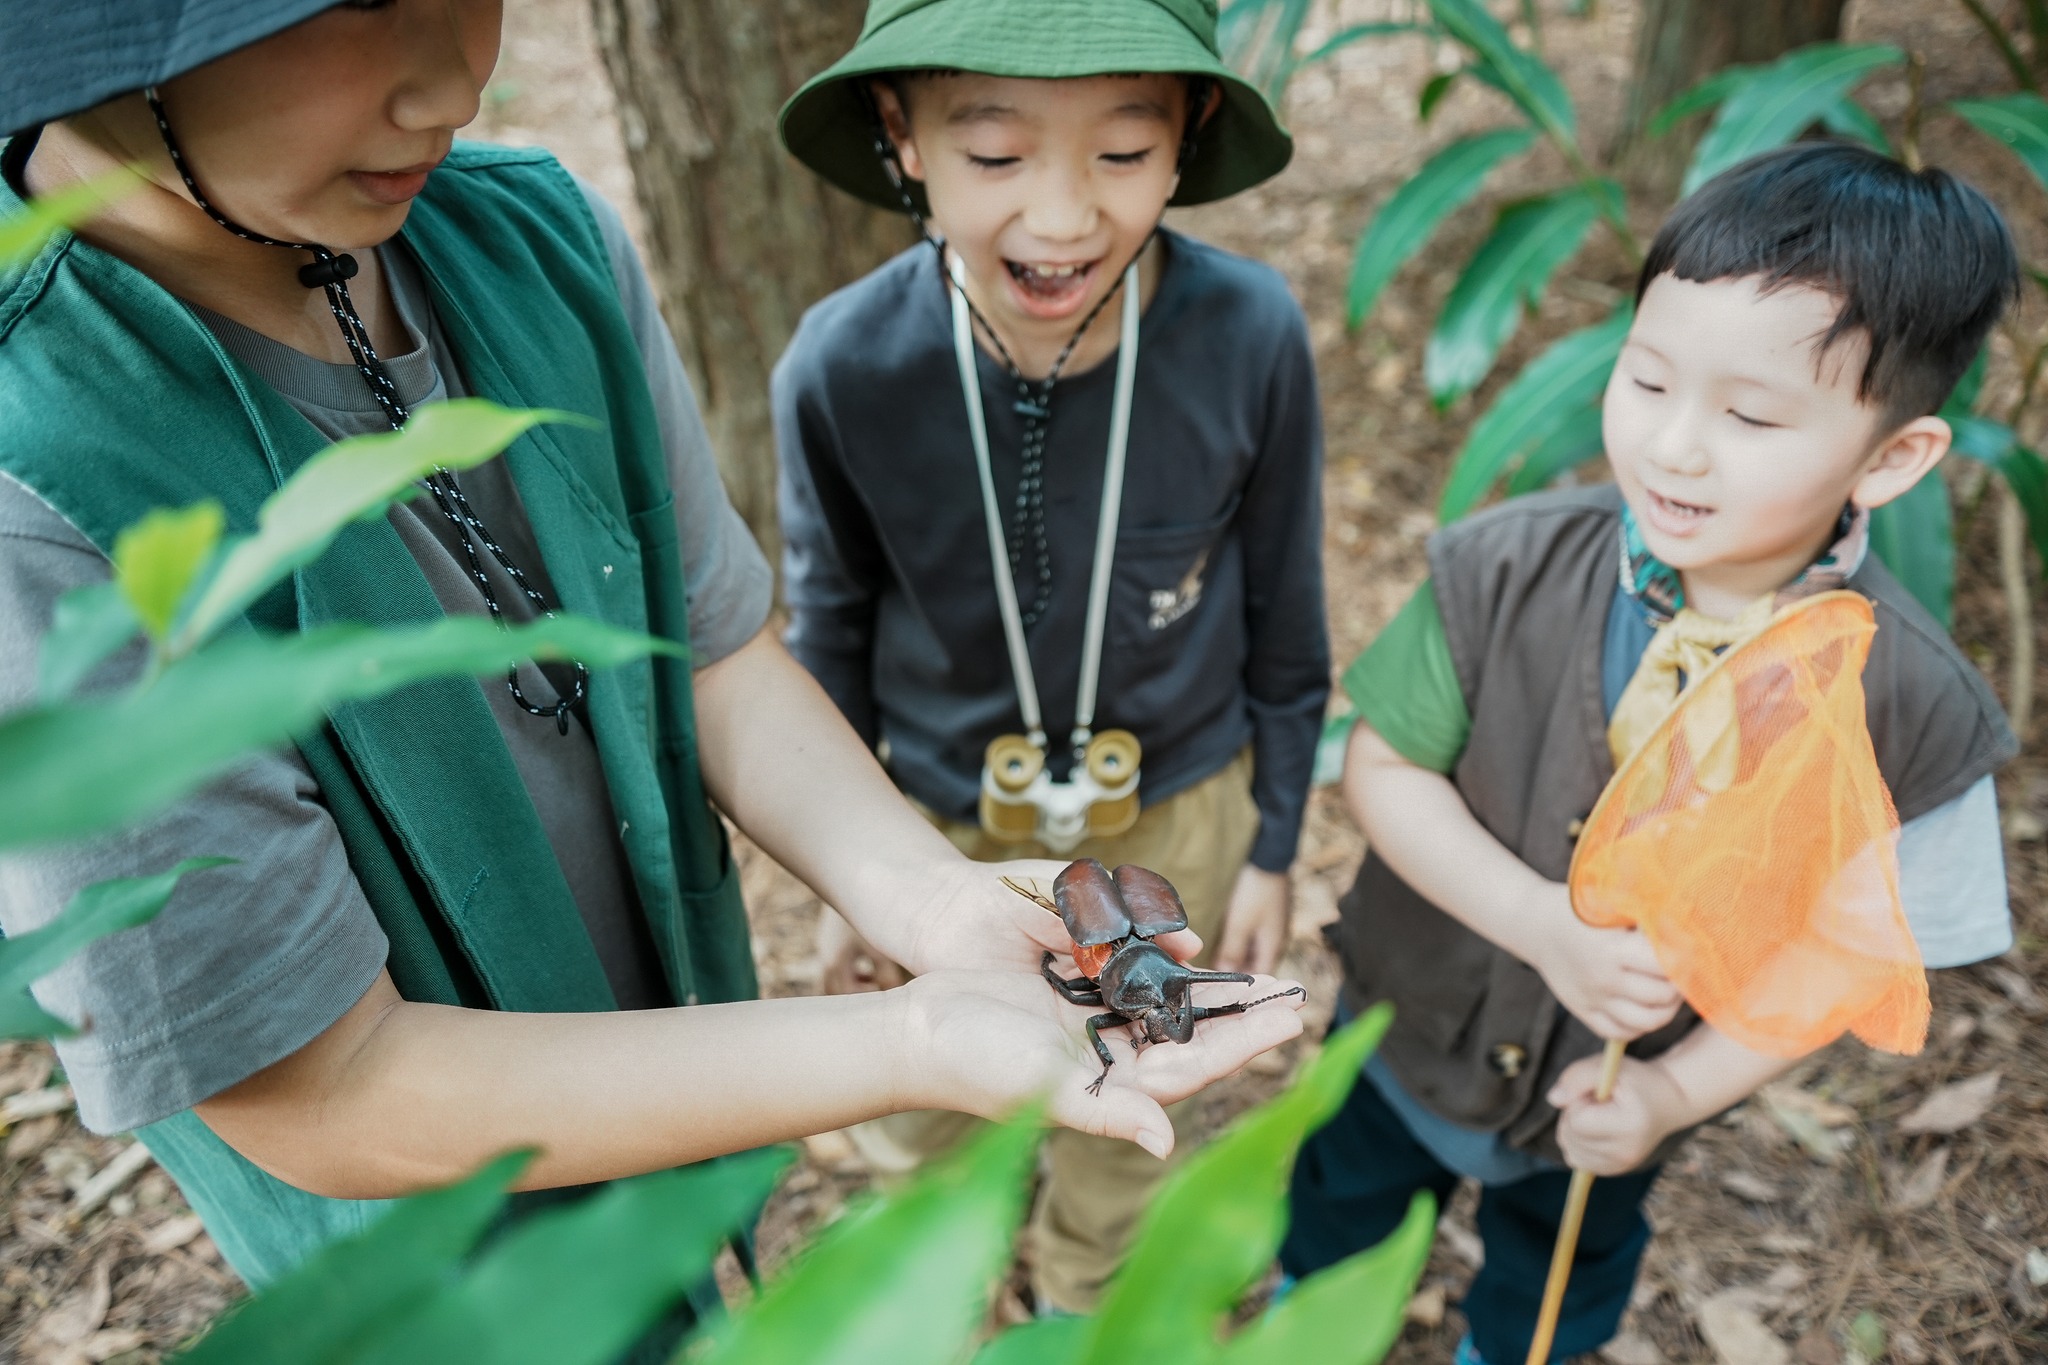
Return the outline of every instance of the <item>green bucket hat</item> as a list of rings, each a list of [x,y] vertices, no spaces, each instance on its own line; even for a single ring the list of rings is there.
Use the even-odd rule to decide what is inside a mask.
[[[1278,173],[1292,157],[1292,141],[1262,94],[1230,70],[1218,55],[1216,0],[871,0],[861,35],[850,52],[801,88],[780,111],[780,136],[791,153],[834,185],[870,203],[900,211],[903,201],[874,147],[875,128],[866,87],[867,78],[894,71],[940,69],[1022,78],[1056,78],[1159,72],[1205,76],[1216,81],[1224,94],[1216,113],[1200,132],[1172,205],[1208,203],[1248,188]]]

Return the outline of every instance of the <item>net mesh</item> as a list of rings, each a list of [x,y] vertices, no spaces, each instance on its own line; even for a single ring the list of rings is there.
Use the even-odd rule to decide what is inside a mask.
[[[1914,1054],[1924,1043],[1930,1011],[1925,972],[1899,900],[1896,846],[1899,825],[1868,734],[1861,674],[1876,627],[1869,603],[1858,594],[1837,590],[1797,602],[1699,676],[1613,779],[1581,832],[1570,875],[1574,908],[1595,927],[1640,927],[1668,975],[1697,1013],[1735,1041],[1769,1055],[1799,1057],[1849,1032],[1883,1051]]]

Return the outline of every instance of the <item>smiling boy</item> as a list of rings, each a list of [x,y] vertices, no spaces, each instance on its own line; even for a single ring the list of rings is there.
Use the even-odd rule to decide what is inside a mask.
[[[1937,169],[1918,173],[1861,148],[1806,143],[1733,168],[1679,206],[1653,244],[1640,278],[1636,316],[1604,397],[1604,440],[1615,486],[1526,497],[1437,533],[1429,543],[1430,578],[1345,677],[1362,718],[1349,746],[1344,792],[1371,845],[1340,922],[1346,1009],[1395,1000],[1395,1026],[1339,1116],[1303,1149],[1282,1265],[1301,1277],[1385,1236],[1419,1187],[1446,1196],[1462,1175],[1480,1180],[1485,1263],[1468,1294],[1460,1365],[1525,1359],[1571,1167],[1598,1173],[1552,1359],[1594,1350],[1615,1332],[1650,1232],[1639,1208],[1675,1138],[1746,1097],[1793,1064],[1744,1049],[1688,1013],[1640,932],[1591,928],[1575,918],[1564,882],[1576,833],[1630,742],[1669,708],[1693,668],[1758,631],[1778,606],[1843,585],[1871,598],[1879,626],[1864,678],[1875,754],[1902,821],[1900,891],[1925,963],[1942,968],[1993,957],[2011,944],[1992,772],[2017,750],[1993,695],[1943,631],[1869,554],[1869,513],[1909,492],[1948,453],[1951,429],[1936,413],[2016,290],[2015,252],[1998,214],[1979,193]],[[1593,1102],[1601,1039],[1634,1039],[1611,1103]]]
[[[1288,884],[1329,679],[1319,564],[1319,412],[1304,318],[1276,272],[1158,226],[1167,206],[1219,200],[1279,171],[1291,148],[1262,97],[1219,62],[1208,0],[877,0],[856,48],[792,99],[782,119],[790,150],[842,189],[915,216],[939,249],[918,245],[809,311],[775,375],[790,646],[868,741],[884,749],[891,775],[971,857],[1090,856],[1152,867],[1171,879],[1223,969],[1265,971],[1287,938]],[[1162,1168],[1095,1142],[1058,1139],[1032,1236],[1035,1291],[1042,1307],[1088,1309]],[[991,795],[984,754],[999,740],[1020,767],[1064,784],[1092,742],[1121,743],[1135,737],[1137,799],[1099,802],[1084,840],[1063,838],[1032,804]],[[912,1162],[959,1131],[907,1116],[863,1133],[870,1146]]]

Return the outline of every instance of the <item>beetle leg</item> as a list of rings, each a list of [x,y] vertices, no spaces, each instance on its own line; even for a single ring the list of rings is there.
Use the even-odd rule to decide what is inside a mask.
[[[1048,950],[1042,958],[1041,974],[1067,1002],[1078,1005],[1101,1005],[1105,1003],[1099,990],[1086,975],[1069,980],[1060,978],[1054,967],[1054,955]]]
[[[1093,1048],[1103,1064],[1103,1070],[1086,1089],[1092,1095],[1100,1095],[1110,1069],[1114,1063],[1114,1056],[1099,1035],[1099,1028],[1111,1026],[1128,1025],[1130,1021],[1122,1015],[1114,1013],[1104,1013],[1090,1018],[1086,1024],[1086,1031]]]

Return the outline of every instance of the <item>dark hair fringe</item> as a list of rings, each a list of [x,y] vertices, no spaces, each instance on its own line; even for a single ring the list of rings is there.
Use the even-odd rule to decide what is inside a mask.
[[[1845,337],[1861,332],[1870,348],[1857,389],[1860,400],[1881,407],[1888,428],[1940,409],[2004,311],[2019,296],[2018,258],[2003,216],[1979,190],[1941,169],[1910,170],[1898,161],[1859,146],[1813,140],[1762,154],[1719,174],[1677,206],[1654,239],[1638,279],[1637,303],[1655,278],[1666,273],[1693,282],[1759,277],[1766,291],[1799,285],[1821,289],[1840,301],[1836,319],[1815,345],[1816,358]]]

